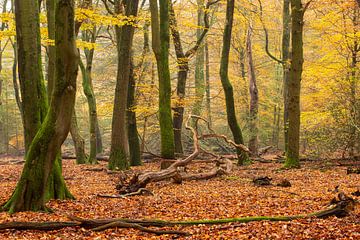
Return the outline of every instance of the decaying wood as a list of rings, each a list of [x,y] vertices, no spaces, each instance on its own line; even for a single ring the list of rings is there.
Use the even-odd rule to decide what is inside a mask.
[[[120,195],[120,194],[111,195],[105,194],[97,194],[98,197],[107,198],[125,198],[130,196],[141,195],[155,195],[149,190],[144,188],[140,188],[138,191],[125,194]]]
[[[23,230],[34,230],[47,231],[56,230],[68,227],[73,227],[80,226],[80,223],[76,222],[10,222],[6,223],[1,223],[0,226],[0,230],[10,229]]]
[[[249,151],[245,145],[237,144],[230,140],[225,135],[219,135],[214,133],[206,119],[193,115],[189,115],[185,124],[186,129],[192,132],[193,138],[193,143],[194,151],[187,157],[183,159],[177,160],[166,166],[167,168],[156,171],[143,172],[143,173],[134,175],[128,183],[122,182],[116,187],[121,195],[137,191],[141,188],[145,188],[149,182],[156,182],[173,178],[176,183],[180,183],[184,180],[192,180],[207,179],[228,173],[232,170],[232,162],[224,160],[220,161],[221,157],[211,153],[212,155],[216,156],[216,160],[214,162],[218,163],[216,167],[207,173],[191,174],[183,174],[179,169],[189,164],[203,152],[209,154],[209,152],[200,148],[199,140],[210,138],[221,138],[235,147],[243,150],[241,151]],[[206,122],[208,129],[213,133],[207,134],[199,134],[198,129],[198,124],[200,120]],[[191,119],[194,119],[194,127],[190,126],[189,123]]]

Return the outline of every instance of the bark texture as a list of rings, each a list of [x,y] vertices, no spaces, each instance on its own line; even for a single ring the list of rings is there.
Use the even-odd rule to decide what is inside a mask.
[[[134,32],[134,28],[129,21],[129,23],[121,27],[117,26],[115,27],[116,31],[118,58],[118,63],[117,80],[116,84],[114,105],[112,125],[111,146],[110,158],[108,167],[112,170],[117,169],[127,169],[129,166],[129,160],[128,162],[129,152],[128,139],[126,125],[127,103],[128,88],[129,84],[131,61],[131,52]],[[137,16],[138,0],[126,0],[123,2],[125,5],[125,16]],[[120,13],[120,2],[118,0],[115,8],[117,13]]]
[[[292,8],[291,17],[292,15],[291,24],[291,46],[292,50],[291,59],[290,76],[290,80],[288,88],[288,111],[289,115],[288,126],[288,144],[286,154],[285,167],[289,168],[298,167],[300,166],[299,157],[300,126],[300,98],[301,80],[303,68],[303,25],[304,7],[301,0],[291,0],[291,10]]]
[[[175,148],[174,140],[173,123],[171,113],[171,86],[169,64],[169,44],[170,40],[169,35],[169,0],[159,0],[160,9],[156,0],[150,0],[151,21],[152,35],[152,47],[156,58],[159,82],[159,116],[161,140],[161,156],[164,158],[174,158]]]
[[[259,100],[258,91],[256,79],[255,70],[253,59],[252,46],[252,28],[251,23],[248,28],[246,46],[248,62],[248,67],[249,89],[250,97],[249,122],[249,126],[250,136],[248,146],[252,156],[258,156],[258,125],[257,127]]]
[[[49,176],[54,164],[56,156],[69,131],[73,109],[75,101],[77,69],[78,65],[78,52],[76,48],[74,28],[74,0],[60,0],[56,8],[56,36],[55,40],[56,44],[56,80],[51,102],[50,107],[45,119],[30,146],[27,154],[24,168],[20,179],[12,196],[2,208],[10,212],[46,210],[45,204],[46,200],[46,191]],[[27,10],[32,9],[33,6],[27,6]],[[25,1],[22,0],[20,5],[23,6]],[[32,3],[35,1],[28,1]]]

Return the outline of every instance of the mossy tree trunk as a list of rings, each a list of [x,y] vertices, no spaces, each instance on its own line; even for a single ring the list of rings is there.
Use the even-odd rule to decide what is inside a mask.
[[[80,67],[82,75],[82,84],[84,93],[87,99],[89,112],[89,119],[90,125],[89,129],[90,135],[90,151],[88,159],[88,162],[92,164],[97,164],[96,154],[102,152],[102,141],[99,127],[97,109],[95,93],[94,94],[92,79],[92,67],[95,49],[84,49],[86,60],[86,64],[85,66],[81,60],[80,63]],[[94,27],[91,32],[87,30],[87,31],[83,32],[83,40],[88,42],[95,43],[98,31],[97,27]]]
[[[80,134],[79,128],[78,126],[75,111],[74,109],[74,116],[72,117],[70,131],[71,136],[74,143],[76,158],[76,164],[82,164],[87,162],[87,158],[85,152],[85,142],[84,138]],[[55,46],[48,46],[48,65],[47,72],[48,88],[48,92],[49,102],[51,97],[55,82],[55,71],[56,51]],[[48,27],[48,33],[50,39],[55,39],[55,10],[58,0],[46,0],[46,4]],[[61,161],[60,159],[56,161]],[[61,163],[58,164],[61,166]]]
[[[252,24],[250,23],[248,28],[247,35],[246,44],[248,69],[249,87],[250,98],[249,119],[249,128],[250,136],[248,145],[251,155],[257,156],[258,152],[258,125],[257,127],[258,115],[259,99],[254,64],[253,60],[252,43]]]
[[[299,156],[300,126],[300,100],[301,80],[303,68],[303,20],[305,8],[300,0],[291,0],[291,47],[292,49],[291,56],[290,79],[288,87],[288,111],[289,115],[288,126],[288,142],[286,154],[286,158],[284,166],[288,168],[300,167]]]
[[[84,93],[87,99],[89,111],[89,115],[90,129],[89,127],[90,135],[90,149],[89,156],[87,160],[88,163],[93,164],[97,164],[96,153],[97,155],[97,141],[96,128],[98,123],[97,120],[97,113],[95,96],[93,90],[91,78],[91,70],[88,70],[88,64],[87,64],[86,68],[80,59],[80,63],[79,65],[81,70],[82,76],[82,84]]]
[[[133,166],[137,166],[142,165],[141,159],[140,148],[140,144],[138,135],[137,126],[136,115],[134,107],[136,106],[135,95],[135,86],[136,84],[134,72],[134,68],[133,63],[131,58],[130,68],[130,72],[128,89],[127,104],[127,122],[128,140],[130,156],[130,165]]]
[[[88,160],[87,156],[85,152],[85,142],[84,138],[80,135],[80,131],[78,126],[76,114],[75,109],[74,107],[73,111],[73,115],[71,119],[70,133],[72,138],[75,150],[76,159],[76,163],[79,164],[84,164],[88,162]]]
[[[228,74],[229,57],[231,42],[232,31],[234,8],[234,0],[227,0],[226,13],[226,20],[224,32],[223,37],[223,44],[221,57],[220,72],[220,76],[225,95],[227,118],[228,124],[233,135],[234,141],[237,144],[244,144],[242,133],[241,129],[238,123],[236,116],[234,103],[233,88],[229,79]],[[238,160],[238,164],[242,165],[248,161],[248,157],[247,153],[237,149]]]
[[[164,158],[174,158],[175,148],[173,128],[173,123],[171,113],[171,86],[169,64],[169,44],[170,40],[169,35],[169,0],[159,0],[160,8],[160,12],[159,10],[157,0],[150,0],[151,21],[152,35],[152,47],[156,58],[159,82],[159,116],[161,140],[161,156]]]
[[[60,150],[58,154],[57,154],[53,169],[49,177],[48,183],[48,187],[45,199],[47,200],[52,199],[60,199],[73,198],[73,197],[67,188],[64,179],[62,175],[62,162]],[[47,52],[48,56],[47,75],[47,98],[50,103],[51,97],[55,82],[55,68],[56,54],[56,50],[55,46],[48,46]],[[46,3],[49,39],[55,39],[55,12],[57,0],[47,0]]]
[[[116,84],[114,106],[112,124],[111,149],[108,168],[113,170],[118,169],[122,170],[129,168],[129,160],[128,162],[129,152],[128,139],[126,125],[127,100],[129,81],[130,76],[131,54],[134,32],[134,28],[129,21],[129,23],[121,27],[115,25],[117,43],[118,63],[117,80]],[[126,0],[121,3],[117,0],[116,2],[115,11],[118,15],[120,12],[121,4],[124,4],[125,14],[127,16],[136,16],[138,8],[139,0]]]
[[[75,103],[76,85],[76,81],[79,55],[76,48],[74,28],[74,0],[59,0],[56,9],[56,36],[55,40],[56,46],[56,69],[54,89],[51,100],[51,103],[45,119],[31,144],[27,153],[25,165],[19,181],[11,197],[2,208],[10,212],[47,210],[45,206],[47,190],[48,179],[62,144],[68,134],[71,122],[72,112]],[[28,12],[38,8],[32,4],[36,1],[22,0],[17,2],[17,11],[24,7],[25,13],[21,12],[22,17],[26,16]],[[38,19],[38,13],[30,19]]]

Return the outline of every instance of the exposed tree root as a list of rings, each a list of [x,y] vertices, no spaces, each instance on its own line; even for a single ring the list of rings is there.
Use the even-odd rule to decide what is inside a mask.
[[[317,212],[304,215],[282,216],[259,216],[235,218],[215,219],[212,220],[208,219],[197,220],[175,221],[151,220],[116,219],[84,219],[73,216],[67,216],[73,222],[18,222],[4,223],[0,224],[0,230],[8,229],[27,230],[41,230],[43,231],[56,230],[68,227],[81,227],[93,230],[94,231],[101,231],[106,229],[119,227],[122,228],[133,228],[145,232],[157,234],[159,235],[164,234],[189,235],[189,233],[175,230],[165,230],[150,228],[148,227],[171,227],[181,225],[215,224],[234,223],[246,223],[256,221],[291,221],[297,219],[310,218],[308,217],[326,218],[331,216],[342,217],[347,216],[352,211],[354,211],[356,202],[351,198],[340,192],[337,202],[330,208]]]

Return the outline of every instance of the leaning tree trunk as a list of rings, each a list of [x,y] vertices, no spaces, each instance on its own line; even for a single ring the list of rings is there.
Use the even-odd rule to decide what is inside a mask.
[[[54,164],[56,156],[69,131],[71,122],[72,112],[75,103],[77,71],[79,55],[76,48],[74,26],[74,0],[59,0],[56,10],[56,36],[55,40],[56,48],[56,80],[49,110],[44,121],[31,144],[28,151],[24,168],[20,179],[12,196],[2,208],[10,212],[46,210],[45,204],[46,200],[46,192],[48,179]],[[25,7],[26,11],[38,8],[31,5],[24,5],[26,1],[22,0],[20,5]],[[32,3],[35,1],[28,1]]]
[[[118,58],[118,63],[117,80],[116,84],[114,105],[112,125],[111,148],[108,168],[113,170],[116,169],[127,169],[129,166],[128,158],[129,154],[128,140],[126,126],[126,117],[127,101],[128,89],[130,74],[131,53],[134,33],[134,28],[130,23],[121,27],[117,26],[115,27],[116,31]],[[125,8],[125,16],[137,16],[138,0],[124,0]],[[120,13],[120,1],[117,1],[117,13]]]
[[[303,67],[303,24],[304,8],[300,0],[291,0],[292,17],[291,22],[291,30],[292,36],[291,43],[292,51],[291,58],[290,79],[288,91],[288,111],[289,115],[288,126],[288,144],[286,154],[285,167],[291,168],[300,166],[299,159],[299,152],[300,130],[300,99],[301,79]]]
[[[221,59],[220,72],[220,76],[225,95],[227,118],[228,124],[232,132],[235,144],[242,144],[244,143],[242,134],[241,129],[237,121],[234,103],[233,88],[230,82],[228,75],[229,56],[231,41],[234,7],[234,0],[227,0],[226,16],[226,20],[224,32],[223,37],[223,43]],[[237,148],[238,162],[239,165],[243,165],[248,159],[247,153]]]
[[[249,111],[250,115],[249,124],[249,128],[250,136],[248,145],[251,155],[257,156],[258,152],[258,129],[257,125],[258,117],[258,103],[259,99],[258,94],[258,90],[256,80],[255,70],[253,61],[252,44],[252,28],[251,22],[248,29],[246,47],[247,51],[248,65],[249,86],[250,100],[250,107]]]
[[[169,0],[160,0],[160,18],[159,16],[157,0],[150,0],[151,21],[152,33],[152,46],[156,58],[159,82],[159,117],[161,141],[161,156],[164,158],[174,158],[175,149],[173,127],[171,112],[171,86],[169,64],[169,41],[170,43],[169,34]]]

